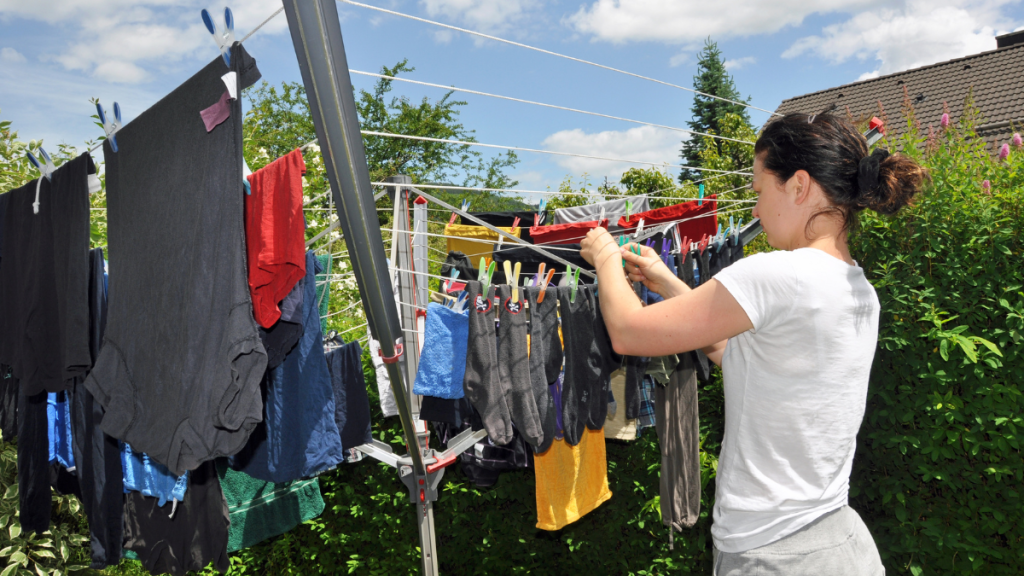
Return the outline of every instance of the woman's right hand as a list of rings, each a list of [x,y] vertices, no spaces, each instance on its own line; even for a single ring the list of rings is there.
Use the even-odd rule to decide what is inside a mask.
[[[686,289],[685,285],[666,265],[661,259],[658,253],[650,247],[631,243],[622,247],[621,252],[625,265],[627,274],[631,282],[639,281],[651,291],[667,299],[676,296]],[[640,254],[635,253],[635,248],[639,246]]]

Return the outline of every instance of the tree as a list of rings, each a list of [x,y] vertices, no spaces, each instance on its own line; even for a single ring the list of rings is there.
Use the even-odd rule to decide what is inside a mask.
[[[737,102],[748,102],[749,98],[745,100],[741,98],[732,78],[726,70],[722,54],[717,45],[709,37],[705,42],[704,48],[698,55],[698,68],[693,80],[695,90],[718,98],[695,94],[691,112],[691,120],[687,123],[690,130],[706,133],[723,134],[722,122],[727,113],[739,116],[746,125],[751,126],[745,105],[718,99],[723,98]],[[693,136],[683,141],[680,155],[686,165],[701,166],[700,159],[701,150],[707,145],[707,140],[698,136]],[[680,182],[697,180],[701,178],[701,172],[683,169],[679,177]],[[718,147],[720,152],[721,141],[715,139],[712,144]]]

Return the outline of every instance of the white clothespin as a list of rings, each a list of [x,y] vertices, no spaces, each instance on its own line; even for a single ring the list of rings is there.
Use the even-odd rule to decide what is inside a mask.
[[[113,152],[118,152],[118,147],[115,134],[122,126],[121,114],[119,104],[115,101],[113,105],[114,115],[114,119],[108,121],[105,111],[98,101],[96,105],[98,116],[103,127],[106,137],[110,141],[111,147]]]
[[[230,8],[225,8],[225,28],[222,33],[218,31],[208,11],[204,8],[201,12],[202,18],[206,27],[211,34],[220,49],[223,60],[228,67],[231,67],[230,51],[231,47],[234,42],[233,21],[233,15]]]
[[[643,233],[644,225],[644,220],[642,217],[639,221],[638,225],[633,237],[636,239]]]
[[[36,167],[40,171],[41,175],[37,182],[37,186],[35,200],[32,205],[34,214],[39,214],[41,184],[43,177],[52,182],[52,175],[56,168],[49,156],[41,146],[39,151],[44,163],[40,163],[38,159],[30,152],[26,152],[28,158]]]
[[[600,213],[598,221],[598,222],[599,227],[605,218],[605,208],[603,205],[600,210]]]

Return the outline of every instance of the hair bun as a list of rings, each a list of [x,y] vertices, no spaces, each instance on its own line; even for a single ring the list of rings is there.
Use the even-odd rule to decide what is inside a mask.
[[[899,153],[891,154],[887,149],[877,148],[872,153],[860,160],[857,177],[858,193],[857,205],[885,215],[892,215],[903,207],[908,205],[928,178],[928,171],[909,158]]]

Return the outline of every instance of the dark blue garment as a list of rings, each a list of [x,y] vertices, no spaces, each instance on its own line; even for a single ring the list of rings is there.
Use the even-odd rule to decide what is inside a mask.
[[[327,361],[333,384],[335,403],[335,420],[340,431],[342,445],[346,451],[371,441],[371,433],[370,410],[366,384],[364,377],[361,357],[362,351],[359,342],[352,342],[330,351],[327,355]],[[459,382],[461,389],[461,376]]]
[[[146,496],[159,498],[158,506],[163,506],[169,500],[182,501],[187,487],[188,471],[179,477],[175,477],[168,468],[150,459],[146,454],[134,452],[127,443],[121,443],[121,449],[124,492],[137,491]]]
[[[257,426],[245,447],[228,461],[232,467],[260,480],[281,483],[311,476],[336,466],[345,460],[339,429],[335,419],[335,405],[334,392],[323,348],[323,340],[315,294],[315,274],[320,272],[320,264],[311,250],[306,255],[306,275],[302,280],[304,293],[303,308],[303,335],[281,365],[268,372],[264,379],[265,407],[264,422]]]
[[[48,423],[49,457],[50,462],[56,461],[66,469],[71,470],[75,469],[71,424],[66,392],[54,393],[50,392],[47,396],[47,417]]]

